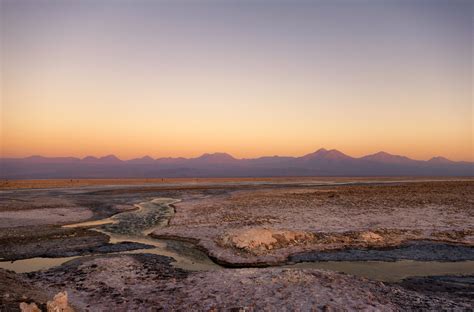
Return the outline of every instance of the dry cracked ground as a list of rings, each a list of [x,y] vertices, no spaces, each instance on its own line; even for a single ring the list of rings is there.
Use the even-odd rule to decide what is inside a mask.
[[[60,266],[41,271],[20,274],[0,269],[0,311],[19,311],[21,302],[34,303],[39,309],[48,310],[47,302],[60,292],[67,292],[67,307],[79,311],[193,311],[338,311],[353,310],[376,311],[401,311],[440,310],[469,311],[474,308],[474,277],[445,276],[412,278],[395,283],[386,283],[324,270],[277,267],[255,268],[259,266],[280,265],[295,259],[326,255],[331,251],[366,250],[384,253],[391,248],[416,242],[435,245],[436,250],[449,246],[446,257],[453,256],[457,260],[472,257],[474,240],[474,181],[459,181],[310,186],[306,184],[233,186],[178,188],[144,187],[104,189],[7,192],[0,194],[0,257],[11,260],[44,257],[81,256]],[[167,225],[154,231],[152,237],[189,241],[224,267],[208,271],[187,271],[173,266],[173,259],[155,254],[132,252],[146,246],[132,242],[118,246],[111,244],[105,234],[82,228],[64,229],[60,225],[105,218],[123,211],[132,211],[136,203],[158,197],[167,197],[181,199],[175,206],[175,213]],[[429,258],[433,245],[429,247],[422,256]],[[115,253],[126,250],[130,253]]]

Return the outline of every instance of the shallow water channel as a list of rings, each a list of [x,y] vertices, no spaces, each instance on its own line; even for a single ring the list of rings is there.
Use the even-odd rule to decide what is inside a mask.
[[[122,254],[131,253],[148,253],[171,257],[175,260],[173,266],[192,271],[224,269],[215,263],[204,253],[196,248],[193,244],[181,241],[154,239],[147,235],[156,229],[167,225],[174,212],[172,205],[180,200],[169,198],[157,198],[150,201],[141,203],[136,205],[136,210],[124,212],[105,219],[68,225],[63,227],[87,227],[93,230],[102,232],[110,237],[110,243],[133,242],[154,246],[155,248],[118,252]],[[419,261],[408,259],[385,261],[368,261],[341,259],[334,260],[330,259],[313,259],[294,264],[281,266],[287,268],[311,268],[331,270],[388,282],[401,280],[408,277],[419,276],[454,275],[474,275],[474,262],[469,255],[464,261]],[[35,258],[13,261],[0,261],[0,268],[11,270],[18,273],[22,273],[48,269],[83,256],[50,258]],[[435,256],[433,260],[437,260]]]

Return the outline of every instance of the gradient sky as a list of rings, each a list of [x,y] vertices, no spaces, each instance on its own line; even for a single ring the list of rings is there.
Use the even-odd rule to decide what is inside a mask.
[[[115,154],[124,159],[144,156],[196,156],[205,152],[228,152],[237,157],[252,157],[264,155],[303,155],[322,147],[339,149],[353,156],[360,156],[382,150],[419,159],[440,155],[456,160],[474,160],[473,137],[473,0],[424,1],[350,0],[344,1],[112,1],[45,1],[1,0],[1,153],[3,157],[17,157],[38,154],[46,156],[75,156]]]

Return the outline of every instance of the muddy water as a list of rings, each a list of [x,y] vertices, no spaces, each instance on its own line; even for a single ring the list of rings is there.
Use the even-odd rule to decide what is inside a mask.
[[[142,253],[155,254],[163,256],[171,257],[176,261],[171,264],[176,267],[191,271],[199,271],[221,269],[221,267],[208,258],[206,254],[194,248],[191,244],[183,242],[178,242],[163,240],[152,240],[136,238],[132,241],[155,246],[155,248],[118,252],[120,254],[133,254]],[[76,256],[72,257],[46,258],[41,257],[12,261],[0,261],[0,268],[14,271],[18,273],[24,273],[45,270],[61,265],[71,260],[83,257],[81,256]],[[120,238],[116,237],[109,242],[116,243],[126,241],[130,241],[129,237]]]
[[[135,250],[121,253],[150,253],[175,258],[174,266],[187,270],[194,271],[222,269],[222,267],[210,260],[206,254],[195,248],[192,244],[181,241],[153,239],[147,235],[158,228],[166,226],[174,213],[173,203],[180,201],[172,198],[158,198],[136,205],[137,210],[124,212],[108,218],[96,221],[68,225],[64,227],[90,227],[94,230],[104,233],[110,237],[110,243],[135,242],[155,246],[150,249]],[[326,269],[365,277],[382,281],[398,281],[404,278],[412,276],[455,275],[474,275],[474,260],[450,262],[400,260],[391,262],[379,261],[320,261],[304,262],[283,266],[289,268],[309,268]],[[0,268],[8,269],[21,273],[48,269],[62,264],[78,257],[66,257],[62,258],[34,258],[10,262],[0,262]]]
[[[74,259],[79,257],[72,257],[50,258],[41,258],[33,258],[21,260],[11,261],[4,261],[0,262],[0,268],[13,271],[19,273],[23,273],[44,270],[46,270],[53,267],[58,266],[66,262]]]

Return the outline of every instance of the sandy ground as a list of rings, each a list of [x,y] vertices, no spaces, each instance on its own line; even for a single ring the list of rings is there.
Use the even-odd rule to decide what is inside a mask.
[[[195,242],[217,260],[225,264],[244,265],[251,263],[271,264],[285,261],[289,255],[307,250],[329,250],[356,247],[360,248],[395,246],[407,240],[427,239],[461,243],[474,245],[474,182],[421,182],[392,185],[382,185],[366,186],[362,185],[314,188],[289,188],[265,190],[239,191],[228,194],[181,202],[176,205],[176,212],[169,227],[157,230],[152,234],[156,237],[172,237],[190,240]]]

